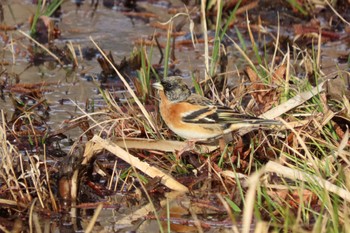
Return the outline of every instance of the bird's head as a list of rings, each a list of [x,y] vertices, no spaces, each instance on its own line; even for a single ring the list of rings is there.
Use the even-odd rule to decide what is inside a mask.
[[[189,88],[183,80],[183,78],[179,76],[171,76],[165,78],[160,82],[154,83],[152,86],[157,89],[161,91],[164,91],[165,96],[167,97],[169,101],[176,102],[178,102],[186,100],[191,94],[191,92]]]

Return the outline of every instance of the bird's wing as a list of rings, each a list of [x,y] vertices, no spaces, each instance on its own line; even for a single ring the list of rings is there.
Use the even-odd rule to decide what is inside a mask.
[[[218,115],[216,111],[217,107],[215,106],[207,106],[197,110],[189,111],[182,116],[182,120],[185,122],[190,123],[197,123],[202,124],[204,123],[209,124],[213,124],[218,123]]]
[[[222,106],[211,105],[207,106],[203,106],[203,108],[197,109],[192,111],[188,111],[182,118],[184,122],[191,123],[197,123],[204,124],[202,123],[211,124],[226,124],[243,123],[243,122],[247,123],[249,122],[253,124],[256,122],[257,123],[263,119],[253,117],[236,112],[232,109]]]
[[[221,123],[235,123],[244,121],[245,122],[249,122],[254,123],[255,121],[259,121],[264,119],[258,118],[237,112],[230,108],[223,106],[218,106],[217,109],[218,118]]]
[[[218,105],[213,104],[213,102],[206,98],[200,95],[192,94],[186,101],[186,102],[196,106],[193,111],[189,111],[182,116],[182,120],[187,123],[210,124],[218,124],[230,126],[228,125],[232,124],[262,125],[279,124],[281,123],[278,121],[271,120],[259,118],[237,112],[229,107]],[[198,106],[202,106],[202,108],[198,108]]]
[[[246,114],[242,114],[233,110],[233,109],[223,106],[217,106],[217,108],[216,112],[218,115],[218,119],[219,123],[224,123],[222,124],[229,123],[233,124],[240,123],[245,123],[253,125],[278,125],[282,123],[279,121],[267,119],[260,118],[252,116]]]
[[[185,101],[193,106],[193,111],[187,111],[187,113],[183,114],[182,119],[183,121],[188,123],[209,124],[230,124],[240,122],[250,116],[245,116],[236,112],[232,109],[225,106],[217,105],[207,98],[196,94],[193,94]]]
[[[211,124],[218,123],[219,117],[217,113],[217,106],[210,100],[209,99],[202,96],[196,94],[192,94],[189,98],[186,99],[186,103],[187,103],[193,106],[193,110],[183,114],[182,119],[184,122],[191,123],[195,123],[204,124],[202,123]]]

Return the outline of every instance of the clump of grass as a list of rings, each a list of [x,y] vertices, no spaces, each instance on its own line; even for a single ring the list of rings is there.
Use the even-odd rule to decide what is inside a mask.
[[[275,138],[272,150],[274,150],[276,155],[275,159],[277,163],[303,176],[287,176],[281,171],[275,175],[269,170],[271,163],[265,172],[265,165],[256,158],[257,154],[251,154],[251,162],[243,173],[249,175],[251,180],[255,179],[256,183],[248,188],[243,185],[238,186],[245,206],[244,213],[250,213],[243,216],[244,228],[243,232],[248,232],[253,215],[260,221],[266,221],[271,229],[298,232],[302,229],[310,229],[315,232],[345,232],[349,221],[348,215],[341,213],[347,208],[350,194],[346,179],[348,160],[344,157],[340,158],[338,152],[348,154],[348,132],[342,124],[342,133],[338,132],[340,122],[334,118],[340,111],[347,112],[345,105],[338,102],[334,105],[333,100],[329,99],[323,94],[315,94],[312,98],[282,116],[286,121],[305,120],[309,122],[302,126],[270,134]],[[235,46],[242,54],[261,80],[268,85],[275,86],[279,97],[274,105],[279,105],[278,99],[284,102],[305,91],[310,91],[314,86],[306,79],[300,79],[290,71],[292,62],[297,63],[289,57],[290,50],[281,56],[285,57],[280,65],[273,61],[268,61],[263,59],[270,59],[270,56],[260,56],[260,52],[255,42],[251,40],[256,56],[254,62],[245,54],[247,47],[240,35],[243,50],[234,42]],[[305,56],[313,66],[313,72],[315,76],[314,85],[318,85],[328,78],[321,75],[318,54],[322,51],[319,43],[318,48],[313,50],[311,55]],[[207,72],[211,77],[215,72],[214,66],[218,53],[218,44],[214,43],[213,56],[208,57],[209,49],[205,50],[205,58],[212,59],[210,64],[206,61]],[[285,66],[284,79],[271,85],[271,80],[279,66]],[[229,169],[221,158],[217,164],[220,168]],[[256,144],[251,142],[251,151],[258,152],[254,148]],[[200,94],[200,89],[195,82],[196,91]],[[256,60],[259,65],[258,69],[254,64]],[[338,187],[343,192],[335,192]],[[282,138],[276,134],[285,134]],[[349,120],[349,115],[346,115],[347,121]],[[276,46],[275,53],[279,50]],[[255,232],[260,232],[258,227]],[[263,174],[265,179],[260,178]]]
[[[296,108],[283,115],[283,119],[302,120],[306,118],[309,122],[302,127],[278,132],[284,134],[284,138],[277,137],[273,147],[277,152],[276,162],[282,166],[277,170],[275,175],[263,165],[258,165],[258,161],[254,162],[252,166],[257,165],[257,172],[251,175],[251,179],[255,178],[255,183],[249,187],[246,197],[247,199],[250,190],[254,198],[249,195],[250,206],[245,208],[244,212],[255,210],[254,216],[263,221],[267,221],[272,229],[297,232],[301,229],[310,229],[314,232],[344,232],[350,219],[341,212],[347,208],[350,193],[346,184],[346,171],[349,164],[347,159],[340,158],[338,151],[348,154],[348,145],[342,143],[349,141],[348,131],[343,132],[341,138],[337,130],[339,122],[332,118],[337,114],[331,110],[330,105],[334,109],[333,101],[322,94],[315,94],[312,98]],[[312,86],[308,81],[295,78],[291,72],[287,70],[285,80],[278,85],[285,97],[280,100],[287,100],[301,92],[310,90]],[[320,75],[317,56],[309,56],[312,60],[316,80],[315,84],[319,84],[326,79]],[[274,73],[269,73],[267,67],[263,68],[264,72],[260,73],[258,69],[255,70],[259,77],[273,77]],[[291,172],[298,173],[302,176],[294,175],[288,176],[283,171],[283,166]],[[285,54],[285,60],[287,69],[289,69],[289,54]],[[335,111],[346,109],[345,105],[339,106],[338,103]],[[251,216],[244,216],[247,225],[251,220]],[[265,174],[264,183],[256,177]],[[240,50],[248,63],[253,64],[244,53]],[[334,190],[342,188],[342,194]],[[276,174],[279,180],[278,182],[268,179],[276,179]],[[267,167],[272,164],[268,163]]]
[[[349,171],[349,133],[345,123],[335,117],[341,118],[349,122],[350,107],[347,98],[342,101],[334,101],[318,91],[305,79],[299,79],[291,70],[291,60],[288,54],[278,54],[284,58],[279,65],[276,61],[268,62],[269,55],[260,56],[256,47],[255,58],[249,59],[245,52],[248,48],[242,49],[234,42],[235,48],[240,49],[242,56],[251,67],[257,81],[251,84],[256,89],[242,88],[240,96],[252,96],[248,105],[249,111],[254,111],[258,101],[265,107],[270,102],[274,102],[263,110],[268,110],[293,98],[302,99],[301,92],[312,92],[311,97],[281,115],[284,128],[257,132],[249,134],[238,132],[221,153],[218,149],[188,151],[180,157],[176,153],[178,142],[168,140],[173,137],[165,128],[161,128],[161,119],[156,115],[157,111],[148,111],[143,103],[152,92],[149,88],[152,69],[147,53],[141,48],[141,67],[138,76],[142,91],[136,93],[120,73],[116,70],[131,96],[124,101],[116,101],[108,92],[101,90],[109,109],[99,111],[89,114],[80,109],[85,114],[74,121],[86,118],[92,123],[84,133],[92,129],[99,135],[86,142],[82,142],[85,149],[83,162],[74,165],[75,167],[88,166],[102,150],[101,145],[106,149],[117,148],[116,155],[123,154],[125,161],[133,161],[129,167],[118,170],[116,159],[113,169],[97,172],[109,178],[107,184],[109,189],[117,190],[139,201],[135,196],[140,195],[146,200],[144,214],[137,218],[157,219],[159,230],[164,232],[157,206],[166,207],[165,219],[167,231],[171,230],[171,221],[187,219],[199,231],[208,225],[215,226],[218,222],[236,233],[240,225],[242,232],[249,232],[254,228],[255,232],[279,231],[292,232],[310,231],[317,232],[346,232],[349,223],[348,208],[350,199],[348,175]],[[47,160],[40,155],[29,155],[28,161],[23,162],[24,158],[6,138],[6,127],[3,120],[0,130],[1,167],[0,172],[1,182],[8,190],[0,201],[10,206],[29,207],[25,205],[31,203],[33,208],[37,202],[41,208],[57,211],[47,169],[44,176],[38,168]],[[208,80],[217,74],[217,63],[220,56],[220,41],[224,35],[226,29],[220,29],[221,23],[217,23],[215,41],[210,58],[209,41],[206,45],[206,58]],[[163,177],[170,177],[170,173],[177,176],[183,192],[190,189],[191,193],[174,194],[165,189]],[[316,75],[316,84],[323,83],[317,54],[309,57]],[[232,91],[225,88],[217,90],[216,99],[231,104]],[[147,169],[165,171],[151,189],[145,186],[153,179],[148,176]],[[185,214],[173,216],[171,202],[174,198],[180,204],[173,209],[183,208]],[[91,229],[102,206],[98,205],[97,211],[89,227]],[[197,92],[201,92],[201,87],[194,78]],[[141,163],[147,168],[141,173],[138,169]],[[207,216],[212,216],[219,220],[210,222]],[[149,103],[155,106],[157,102],[150,97]],[[164,192],[175,196],[164,198]],[[165,64],[169,64],[169,56],[166,56]],[[134,140],[138,138],[159,140]],[[222,221],[222,216],[227,217],[228,221]],[[168,36],[168,50],[171,44]],[[257,60],[260,67],[254,67]],[[78,174],[74,180],[78,184]],[[215,82],[209,82],[204,85],[211,85]],[[169,189],[175,187],[167,184]],[[275,48],[275,56],[279,49]],[[202,149],[210,147],[198,146]],[[80,173],[78,168],[74,174]],[[164,76],[168,73],[165,68]]]
[[[0,163],[1,167],[0,172],[0,181],[1,185],[4,189],[4,191],[1,195],[1,202],[5,205],[10,206],[9,211],[10,211],[19,218],[21,216],[17,213],[16,215],[16,209],[26,209],[35,199],[42,210],[45,209],[52,211],[58,211],[57,205],[52,193],[51,188],[50,173],[46,164],[43,170],[40,167],[43,160],[45,161],[46,157],[44,158],[39,155],[33,154],[21,154],[18,150],[7,138],[7,134],[11,131],[6,124],[5,116],[3,111],[1,111],[1,115],[0,136],[1,140],[0,151]],[[33,127],[32,123],[27,124]]]
[[[30,32],[31,37],[32,36],[34,35],[36,31],[36,27],[38,19],[42,16],[46,16],[50,17],[61,5],[64,1],[65,0],[55,0],[51,1],[47,4],[46,0],[38,0],[37,7],[35,14],[34,14]]]

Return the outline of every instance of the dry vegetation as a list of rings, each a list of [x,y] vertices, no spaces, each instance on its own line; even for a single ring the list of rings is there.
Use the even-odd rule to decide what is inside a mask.
[[[71,223],[71,229],[78,230],[82,228],[78,215],[88,220],[83,228],[88,232],[93,230],[106,232],[118,228],[135,229],[145,220],[157,220],[160,232],[193,232],[214,231],[241,232],[347,232],[349,228],[350,186],[350,164],[349,135],[350,105],[346,89],[341,87],[337,96],[329,94],[328,88],[339,82],[345,87],[349,71],[339,68],[331,75],[324,75],[320,63],[324,33],[309,39],[313,46],[309,49],[303,49],[293,43],[293,51],[282,49],[278,32],[274,41],[273,53],[260,56],[257,48],[253,30],[248,23],[247,30],[254,52],[248,56],[245,43],[239,45],[222,30],[218,19],[215,38],[204,38],[206,73],[207,77],[198,82],[193,77],[193,85],[198,93],[202,93],[218,103],[227,105],[239,111],[281,121],[284,126],[265,129],[239,131],[227,136],[224,148],[219,148],[217,141],[197,144],[194,149],[178,154],[187,144],[175,135],[163,124],[157,108],[158,104],[156,93],[149,86],[160,75],[150,64],[148,50],[142,46],[136,56],[126,62],[137,61],[139,72],[138,78],[133,79],[134,89],[119,71],[114,61],[95,45],[104,57],[103,64],[109,72],[119,76],[129,97],[124,101],[115,98],[108,90],[100,90],[107,107],[90,112],[79,108],[82,114],[66,123],[64,128],[53,131],[46,127],[48,108],[44,93],[50,91],[52,83],[23,85],[4,71],[1,86],[2,93],[10,93],[15,112],[10,120],[1,110],[0,142],[0,230],[7,232],[21,232],[29,226],[30,231],[39,232],[41,228],[47,232],[55,226],[62,230],[64,223]],[[227,37],[235,51],[239,51],[247,66],[241,74],[239,84],[231,87],[227,81],[234,71],[223,68],[227,47],[209,40],[219,41]],[[59,159],[56,143],[66,140],[64,133],[72,127],[83,132],[80,137],[75,139],[68,155]],[[112,209],[126,213],[115,218],[113,223],[102,230],[98,228],[99,215],[103,209]],[[169,21],[168,38],[165,48],[165,60],[169,62],[172,21]],[[77,62],[76,56],[69,55],[67,61]],[[222,10],[218,7],[213,9],[220,18]],[[305,76],[301,78],[297,71],[304,70]],[[154,37],[151,44],[158,44]],[[94,208],[93,215],[87,212]],[[206,14],[202,5],[202,16]],[[244,7],[255,7],[249,4]]]

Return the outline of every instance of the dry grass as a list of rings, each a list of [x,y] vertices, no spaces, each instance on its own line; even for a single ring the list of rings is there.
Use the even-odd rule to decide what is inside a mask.
[[[349,141],[350,104],[347,98],[335,99],[327,96],[327,86],[331,78],[323,75],[320,65],[321,37],[317,41],[317,48],[312,54],[295,47],[296,55],[288,49],[285,53],[279,48],[280,42],[278,33],[270,63],[256,63],[261,57],[252,58],[231,38],[233,45],[250,67],[246,71],[249,85],[228,86],[216,87],[215,77],[227,75],[218,73],[219,60],[223,54],[220,46],[210,51],[209,39],[205,36],[204,61],[206,72],[205,82],[194,84],[214,101],[235,107],[243,112],[256,114],[268,118],[279,118],[284,125],[279,128],[237,131],[227,142],[224,151],[219,150],[215,141],[212,145],[198,145],[194,150],[186,151],[180,157],[178,153],[186,144],[164,126],[157,110],[157,101],[155,93],[144,86],[138,92],[134,90],[104,53],[100,51],[120,77],[130,95],[124,102],[118,102],[106,91],[102,91],[107,107],[90,114],[79,108],[82,115],[71,121],[83,130],[81,137],[75,141],[67,158],[53,162],[49,160],[45,141],[50,137],[35,134],[35,108],[27,108],[14,123],[9,122],[1,111],[0,140],[0,208],[21,222],[17,223],[12,219],[0,224],[2,230],[28,227],[37,233],[43,224],[41,217],[51,217],[59,213],[64,217],[78,217],[82,209],[95,208],[95,213],[87,225],[86,231],[91,233],[103,208],[122,208],[133,211],[115,220],[115,224],[133,228],[136,220],[157,220],[160,232],[173,230],[179,227],[188,231],[203,232],[210,229],[224,228],[234,232],[266,232],[270,231],[301,232],[347,232],[349,228],[350,181],[348,177],[350,164]],[[307,78],[301,80],[293,70],[297,63],[310,64],[317,84],[312,86]],[[21,151],[14,145],[21,136],[37,149],[37,153]],[[15,123],[21,121],[32,132],[28,135],[20,135]],[[151,79],[149,70],[143,70],[144,77],[144,85],[149,84]],[[253,33],[248,23],[248,30],[252,45],[256,45]],[[124,194],[121,199],[105,199],[118,194]],[[82,198],[90,192],[97,200]],[[149,58],[144,56],[143,64],[150,64]],[[202,14],[205,15],[205,5],[201,4]],[[243,97],[249,97],[247,103],[243,103]],[[210,62],[212,57],[216,57],[215,62]],[[206,24],[203,33],[207,35]],[[338,73],[347,73],[344,69]],[[217,10],[220,16],[220,6]]]

